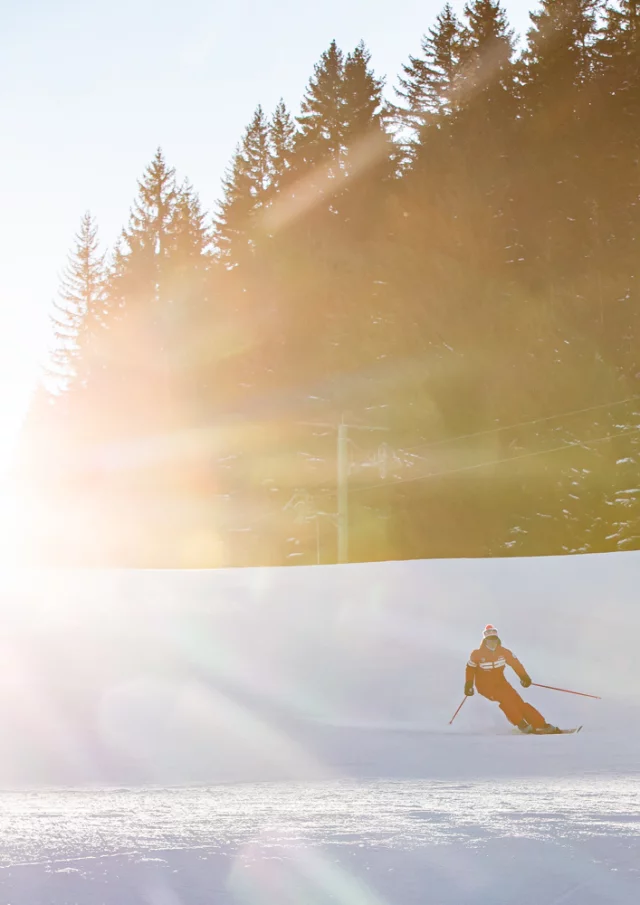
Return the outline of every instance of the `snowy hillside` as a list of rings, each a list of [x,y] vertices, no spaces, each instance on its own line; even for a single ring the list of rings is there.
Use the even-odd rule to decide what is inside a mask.
[[[634,764],[640,751],[633,740],[640,704],[636,662],[640,632],[640,554],[598,557],[392,563],[339,567],[209,572],[91,572],[17,576],[3,597],[0,714],[4,731],[0,749],[0,784],[172,782],[309,778],[346,769],[349,775],[447,775],[460,769],[486,772],[494,764],[457,766],[458,733],[503,731],[508,727],[500,711],[477,696],[466,704],[451,730],[447,723],[462,698],[465,664],[485,622],[498,624],[504,643],[520,657],[534,681],[602,695],[602,702],[531,688],[526,696],[559,726],[585,722],[584,736],[555,745],[580,768],[597,769],[605,731],[624,731],[629,741],[615,755]],[[520,766],[540,746],[517,739]]]
[[[268,571],[59,573],[4,576],[0,662],[0,900],[17,905],[80,903],[187,905],[194,903],[282,905],[297,903],[356,905],[599,903],[636,903],[640,889],[640,687],[636,678],[640,614],[640,554],[541,560],[416,562]],[[524,693],[555,724],[585,726],[580,735],[532,738],[512,734],[499,709],[476,696],[466,702],[452,728],[447,722],[462,699],[465,663],[486,621],[498,625],[503,641],[521,658],[534,681],[602,695],[602,702],[533,688]]]

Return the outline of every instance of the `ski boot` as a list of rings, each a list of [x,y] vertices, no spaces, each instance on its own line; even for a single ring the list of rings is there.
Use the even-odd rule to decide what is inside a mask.
[[[517,725],[517,729],[519,729],[522,733],[527,734],[534,732],[533,727],[528,723],[526,719],[523,718]]]
[[[549,723],[545,723],[543,727],[537,730],[536,729],[537,734],[559,734],[561,730],[557,727],[556,727]]]

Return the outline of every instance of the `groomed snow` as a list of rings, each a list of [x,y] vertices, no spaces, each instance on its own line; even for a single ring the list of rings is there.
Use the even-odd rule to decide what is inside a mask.
[[[630,553],[598,557],[395,563],[340,567],[209,572],[89,572],[4,575],[0,648],[0,902],[15,905],[85,903],[167,905],[294,905],[348,905],[630,903],[640,902],[640,689],[637,679],[640,555]],[[466,702],[452,728],[447,723],[462,698],[464,665],[484,623],[496,623],[505,643],[522,659],[533,680],[602,695],[602,702],[533,688],[523,694],[559,725],[585,724],[580,735],[540,738],[513,736],[499,710],[477,696]]]

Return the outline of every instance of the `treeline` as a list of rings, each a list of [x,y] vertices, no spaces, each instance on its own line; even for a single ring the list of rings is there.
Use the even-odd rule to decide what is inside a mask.
[[[336,560],[336,428],[348,421],[350,559],[357,560],[446,556],[538,555],[640,548],[639,433],[640,393],[640,0],[542,0],[520,45],[495,0],[471,0],[460,21],[447,5],[385,96],[364,44],[345,54],[333,42],[314,68],[299,111],[256,109],[226,174],[221,201],[212,217],[202,210],[195,188],[179,180],[159,150],[143,176],[129,218],[114,252],[103,256],[93,218],[84,216],[55,311],[56,347],[48,377],[32,406],[23,435],[21,473],[34,502],[32,552],[56,564],[146,566],[262,565]]]

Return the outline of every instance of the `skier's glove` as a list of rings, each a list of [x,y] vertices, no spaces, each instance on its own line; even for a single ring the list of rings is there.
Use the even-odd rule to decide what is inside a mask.
[[[532,684],[532,682],[529,676],[525,675],[520,680],[522,687],[527,688]]]
[[[465,683],[464,690],[464,694],[467,696],[473,696],[474,694],[474,686],[472,681],[470,681]]]

